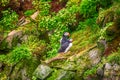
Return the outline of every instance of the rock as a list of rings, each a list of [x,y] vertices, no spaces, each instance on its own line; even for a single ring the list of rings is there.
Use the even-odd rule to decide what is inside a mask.
[[[71,71],[60,70],[56,70],[58,71],[52,74],[55,74],[53,76],[55,77],[50,77],[50,79],[48,77],[48,80],[75,80],[74,77],[75,79],[75,73]]]
[[[25,68],[21,70],[22,78],[22,80],[30,80],[27,76],[27,72],[25,71],[27,71],[25,67],[23,67]]]
[[[96,73],[97,79],[102,80],[103,80],[104,74],[104,72],[103,68],[98,68]]]
[[[99,48],[100,49],[102,53],[104,53],[107,47],[107,43],[105,39],[103,38],[101,39],[97,42],[98,49]]]
[[[73,70],[74,71],[76,67],[76,64],[73,62],[67,62],[64,68],[64,69],[69,70]]]
[[[22,42],[26,42],[28,39],[28,35],[25,35],[20,39]]]
[[[120,70],[120,66],[118,64],[114,64],[113,66],[113,70],[117,71]]]
[[[108,70],[112,69],[112,67],[110,63],[106,63],[105,65],[105,69]]]
[[[25,25],[31,22],[29,21],[31,20],[25,19],[25,22],[20,25],[21,26]]]
[[[105,48],[107,47],[107,43],[105,39],[103,39],[105,38],[101,39],[100,38],[99,43],[103,44]]]
[[[33,74],[34,74],[34,76],[42,80],[49,76],[51,74],[52,70],[51,68],[45,65],[39,65]]]
[[[7,37],[2,40],[0,44],[0,50],[4,50],[7,49],[5,50],[13,48],[15,46],[19,43],[21,42],[20,39],[23,35],[23,31],[20,31],[14,30],[10,32]]]
[[[18,31],[15,30],[11,31],[8,35],[8,36],[12,36],[16,34],[17,32]]]
[[[109,77],[110,78],[112,67],[110,63],[106,63],[104,69],[104,75],[105,77]]]
[[[114,64],[113,67],[110,63],[106,63],[104,69],[104,79],[111,80],[119,80],[120,78],[119,76],[120,72],[119,74],[120,70],[120,66],[118,64]]]
[[[17,26],[18,26],[22,25],[25,21],[25,16],[24,16],[20,18],[17,24]]]
[[[115,63],[112,67],[112,70],[111,75],[116,77],[119,73],[120,71],[120,65],[116,64]]]
[[[19,20],[17,24],[17,26],[22,26],[27,24],[30,23],[30,20],[26,19],[24,16],[20,19]]]
[[[99,49],[95,48],[96,49],[91,49],[93,50],[89,51],[88,55],[89,53],[89,57],[91,61],[91,65],[92,63],[94,65],[99,63],[101,59],[101,54]]]
[[[23,32],[22,31],[18,31],[14,30],[9,33],[7,39],[6,37],[6,42],[8,42],[8,47],[11,48],[13,47],[13,45],[17,44],[19,39],[23,36]],[[16,40],[17,40],[17,41],[16,42]]]
[[[74,72],[66,71],[62,70],[56,80],[70,80],[75,76]]]
[[[37,15],[38,17],[39,11],[36,11],[33,15],[29,16],[34,20],[36,20]]]
[[[97,73],[98,75],[102,77],[104,74],[104,70],[102,68],[98,68]]]

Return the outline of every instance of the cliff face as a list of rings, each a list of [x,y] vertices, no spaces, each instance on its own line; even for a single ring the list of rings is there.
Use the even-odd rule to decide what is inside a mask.
[[[0,8],[2,15],[0,21],[0,79],[3,80],[8,80],[6,79],[15,80],[119,80],[120,78],[120,35],[119,37],[120,31],[120,7],[119,0],[104,0],[106,1],[100,0],[39,0],[23,0],[23,2],[15,0],[11,0],[10,2]],[[64,32],[66,31],[71,33],[70,39],[71,37],[73,40],[73,45],[67,53],[63,54],[58,54],[57,52],[60,46],[59,41]],[[14,7],[9,4],[15,3]],[[5,3],[3,1],[0,5]],[[18,12],[22,12],[22,15]],[[18,11],[15,10],[19,8]]]

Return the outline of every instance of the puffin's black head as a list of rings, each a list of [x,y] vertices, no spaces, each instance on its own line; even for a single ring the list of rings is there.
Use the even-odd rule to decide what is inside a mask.
[[[70,33],[69,32],[65,32],[63,35],[63,37],[69,37],[70,35]]]

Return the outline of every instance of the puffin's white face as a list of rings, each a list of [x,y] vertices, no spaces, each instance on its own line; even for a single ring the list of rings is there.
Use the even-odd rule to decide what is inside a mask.
[[[64,35],[65,36],[70,36],[69,32],[65,32]]]

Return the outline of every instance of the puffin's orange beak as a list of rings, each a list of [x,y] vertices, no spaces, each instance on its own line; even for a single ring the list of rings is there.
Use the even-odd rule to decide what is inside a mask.
[[[70,33],[68,33],[68,36],[70,36]]]

